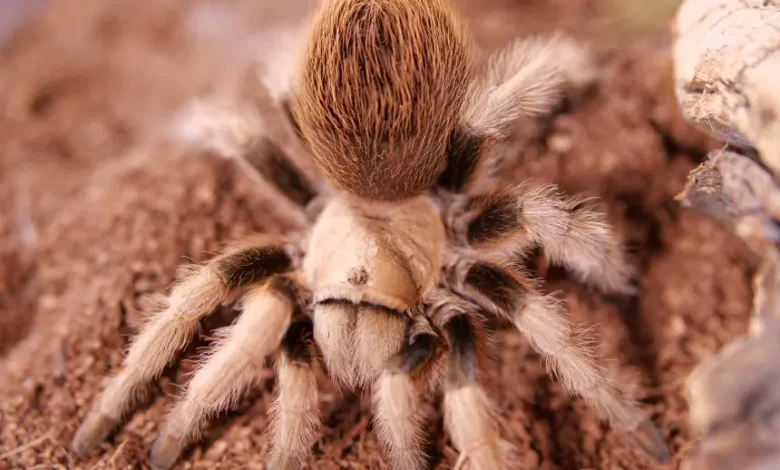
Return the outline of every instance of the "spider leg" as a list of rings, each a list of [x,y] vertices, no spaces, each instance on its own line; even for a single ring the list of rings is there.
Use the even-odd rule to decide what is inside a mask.
[[[292,27],[279,29],[272,33],[272,39],[278,47],[269,48],[265,63],[265,69],[262,75],[262,85],[268,93],[276,112],[273,121],[281,127],[280,132],[291,139],[284,139],[290,141],[289,150],[284,153],[285,164],[280,165],[288,168],[287,173],[292,176],[291,181],[305,181],[313,195],[330,193],[330,187],[325,181],[306,148],[294,110],[294,85],[299,73],[299,66],[305,52],[306,40],[309,29],[308,21],[304,21]],[[263,167],[271,169],[279,165],[271,161],[258,167],[262,171]],[[263,174],[272,181],[276,181],[273,175]]]
[[[190,267],[180,275],[167,300],[166,308],[152,317],[130,346],[122,368],[112,379],[96,401],[93,409],[74,436],[71,447],[77,455],[84,455],[106,437],[130,410],[147,389],[150,382],[157,378],[176,353],[188,343],[197,330],[201,319],[209,314],[233,293],[250,284],[261,281],[272,275],[293,270],[294,261],[290,249],[280,240],[270,237],[258,237],[245,245],[232,248],[217,256],[202,266]]]
[[[388,452],[394,468],[413,470],[425,469],[425,458],[422,448],[424,441],[424,417],[421,409],[420,396],[415,383],[418,379],[424,379],[434,375],[440,345],[438,338],[424,317],[421,315],[416,317],[410,329],[410,340],[397,355],[390,358],[375,385],[373,400],[374,404],[374,417],[378,437]]]
[[[277,126],[276,133],[287,137],[277,142],[265,135],[258,138],[254,146],[248,149],[240,163],[245,173],[257,173],[249,176],[255,179],[262,179],[273,184],[276,189],[305,211],[311,221],[318,213],[324,200],[332,194],[332,189],[314,163],[307,150],[294,115],[290,98],[285,95],[274,102],[274,122]],[[286,145],[279,145],[282,140]]]
[[[170,130],[172,140],[184,149],[183,155],[200,155],[204,153],[230,160],[236,164],[245,178],[251,182],[253,191],[261,197],[275,220],[291,228],[303,228],[307,223],[306,217],[298,201],[308,196],[308,186],[303,179],[290,177],[289,165],[276,168],[281,165],[276,146],[268,139],[263,121],[256,107],[218,97],[195,99],[180,111],[174,120]],[[285,175],[279,182],[268,178],[267,175]]]
[[[245,155],[246,162],[266,180],[271,182],[292,201],[304,209],[307,205],[319,195],[319,189],[301,169],[295,165],[295,161],[287,151],[267,137],[262,137]]]
[[[479,371],[485,360],[486,354],[484,341],[485,333],[482,328],[477,306],[452,292],[440,291],[433,306],[435,324],[446,332],[449,348],[447,358],[444,401],[444,420],[445,428],[455,446],[461,453],[459,461],[464,463],[470,470],[490,470],[506,468],[508,454],[511,448],[507,442],[501,440],[495,407],[479,381]]]
[[[303,225],[304,219],[301,209],[306,208],[317,196],[327,194],[329,188],[312,162],[301,142],[289,104],[288,94],[277,95],[272,92],[270,97],[275,106],[268,105],[269,83],[259,83],[255,74],[248,74],[238,86],[238,99],[220,95],[193,101],[179,113],[172,127],[173,139],[192,147],[209,151],[221,157],[232,159],[251,182],[256,190],[275,205],[270,210],[277,210],[284,220],[297,219],[299,225]],[[269,135],[276,135],[278,139],[271,139]]]
[[[188,385],[185,394],[170,412],[164,427],[152,448],[151,463],[154,468],[168,469],[173,465],[186,445],[198,438],[211,417],[224,410],[234,407],[242,394],[253,385],[263,368],[265,358],[279,346],[290,325],[296,306],[294,287],[289,279],[277,276],[267,284],[250,290],[243,300],[242,312],[235,324],[226,329],[214,351],[201,365]]]
[[[448,147],[448,166],[440,178],[439,185],[450,192],[467,193],[485,177],[486,154],[494,144],[504,138],[512,126],[521,115],[533,117],[549,113],[562,97],[567,79],[567,75],[558,60],[556,52],[574,48],[564,37],[554,36],[549,38],[533,37],[517,40],[491,56],[482,71],[478,74],[470,85],[459,123],[450,136]]]
[[[605,293],[632,294],[637,290],[632,284],[636,273],[628,261],[621,243],[602,213],[592,210],[584,203],[588,200],[581,197],[565,197],[553,186],[530,189],[520,186],[473,197],[456,210],[451,222],[458,243],[478,250],[499,253],[524,251],[532,246],[540,246],[550,262],[564,266],[574,273],[582,282],[595,286]]]
[[[318,403],[317,385],[314,373],[313,350],[313,329],[311,319],[307,316],[300,316],[293,322],[282,342],[282,355],[277,367],[279,386],[279,393],[271,411],[272,421],[269,429],[273,434],[273,446],[269,459],[268,468],[273,469],[287,469],[298,468],[301,462],[310,451],[316,439],[317,432],[321,424]]]
[[[486,311],[509,320],[526,336],[537,351],[545,358],[550,369],[570,393],[581,397],[614,427],[626,432],[631,442],[657,462],[667,462],[670,458],[670,452],[659,431],[632,402],[624,397],[616,385],[603,368],[599,366],[591,346],[593,342],[583,331],[576,328],[566,319],[561,305],[553,296],[539,294],[534,283],[515,268],[481,261],[462,261],[453,269],[451,282],[454,290],[473,301]]]

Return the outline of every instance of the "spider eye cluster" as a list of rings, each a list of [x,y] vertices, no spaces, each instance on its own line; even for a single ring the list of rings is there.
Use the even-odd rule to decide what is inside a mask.
[[[444,0],[325,0],[314,18],[293,101],[293,110],[303,137],[318,164],[334,185],[364,198],[382,200],[404,199],[423,192],[431,187],[445,168],[447,142],[460,112],[470,76],[471,43],[464,24]]]

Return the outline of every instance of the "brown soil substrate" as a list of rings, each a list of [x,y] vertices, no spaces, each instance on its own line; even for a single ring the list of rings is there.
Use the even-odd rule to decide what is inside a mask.
[[[244,178],[231,163],[206,154],[174,159],[175,151],[151,142],[154,133],[185,100],[235,78],[250,55],[264,53],[263,27],[292,21],[309,7],[299,2],[232,1],[239,14],[233,16],[217,2],[172,0],[150,2],[86,0],[59,0],[20,30],[0,55],[0,372],[0,469],[36,468],[101,469],[146,468],[147,453],[184,373],[191,369],[191,356],[163,377],[152,400],[90,458],[79,460],[69,453],[67,444],[100,388],[105,375],[119,366],[129,336],[136,332],[145,295],[165,291],[178,265],[188,258],[202,260],[227,240],[275,227]],[[602,207],[629,242],[641,273],[639,298],[629,302],[603,298],[572,282],[557,270],[548,273],[552,289],[562,289],[574,320],[597,324],[600,354],[638,384],[633,391],[672,445],[674,462],[655,468],[546,375],[542,362],[520,335],[510,329],[499,330],[495,362],[485,374],[489,392],[503,411],[503,436],[518,447],[520,469],[629,469],[674,468],[695,439],[687,429],[684,380],[697,363],[746,330],[752,268],[739,245],[705,218],[681,209],[672,198],[683,186],[687,174],[716,144],[691,128],[679,116],[672,92],[669,38],[662,33],[613,46],[592,16],[594,1],[578,0],[516,2],[493,0],[462,5],[486,50],[502,44],[515,35],[561,27],[595,43],[602,67],[597,86],[544,122],[519,126],[517,134],[500,149],[511,161],[504,173],[513,182],[531,178],[559,183],[568,192],[584,191],[602,198]],[[269,441],[263,434],[274,382],[270,370],[259,387],[242,401],[238,409],[219,419],[177,468],[262,468]],[[323,379],[321,396],[325,425],[309,461],[309,468],[388,468],[370,426],[370,399],[336,393]],[[444,433],[436,399],[429,404],[432,467],[451,469],[458,457]],[[214,31],[204,18],[219,18],[228,29],[195,41],[192,30]],[[208,321],[207,328],[226,323],[235,313],[228,308]]]

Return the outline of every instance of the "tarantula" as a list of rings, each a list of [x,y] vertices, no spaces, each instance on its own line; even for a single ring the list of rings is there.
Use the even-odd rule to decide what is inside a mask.
[[[579,279],[607,293],[633,294],[632,269],[616,236],[600,214],[583,205],[584,198],[565,197],[553,187],[530,189],[523,185],[482,192],[475,190],[485,178],[486,152],[505,135],[518,116],[543,114],[557,104],[566,78],[556,59],[556,41],[533,38],[515,42],[478,67],[468,30],[446,0],[325,0],[313,17],[303,56],[288,92],[278,99],[314,162],[331,185],[318,196],[312,188],[322,184],[294,170],[306,166],[264,137],[253,159],[259,181],[275,180],[297,206],[293,210],[312,218],[312,225],[288,236],[259,235],[232,246],[208,262],[184,270],[161,308],[132,343],[121,370],[113,377],[73,439],[72,448],[81,456],[107,437],[176,354],[195,334],[202,319],[238,292],[242,292],[241,313],[194,374],[151,450],[151,464],[167,469],[207,425],[211,416],[234,405],[239,395],[256,379],[267,357],[277,352],[278,396],[272,410],[270,468],[297,468],[314,444],[320,422],[315,370],[320,357],[331,378],[343,388],[373,390],[375,430],[396,469],[420,469],[426,466],[420,392],[442,385],[445,429],[471,469],[499,469],[508,465],[493,406],[478,378],[488,350],[484,320],[491,316],[510,321],[528,337],[570,392],[582,397],[652,459],[667,461],[670,453],[655,426],[625,397],[596,362],[586,340],[565,318],[562,305],[522,266],[522,255],[539,246],[549,261],[567,266]]]

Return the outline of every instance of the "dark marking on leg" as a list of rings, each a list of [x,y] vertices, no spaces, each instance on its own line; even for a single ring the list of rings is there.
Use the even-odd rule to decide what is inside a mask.
[[[292,260],[282,245],[250,248],[222,255],[214,261],[214,267],[221,276],[226,286],[232,290],[264,279],[271,275],[278,274],[290,271],[293,266]]]
[[[429,361],[434,358],[438,345],[438,341],[434,336],[425,334],[419,334],[411,344],[406,345],[398,355],[392,359],[388,367],[391,371],[405,373],[410,375],[426,366]]]
[[[458,315],[450,320],[446,327],[450,345],[450,351],[448,357],[447,375],[446,379],[448,387],[456,388],[477,381],[479,361],[478,355],[479,347],[477,332],[469,318],[464,315]]]
[[[462,192],[477,171],[482,148],[485,137],[475,135],[470,133],[460,125],[451,134],[448,142],[447,153],[448,161],[446,169],[439,178],[439,185],[453,192]]]
[[[253,148],[248,151],[245,157],[251,166],[261,173],[264,178],[272,183],[291,200],[303,207],[316,197],[317,193],[313,186],[290,162],[282,149],[268,138],[262,138]]]
[[[294,314],[299,314],[301,305],[298,305],[299,289],[299,285],[289,277],[285,276],[275,276],[269,281],[268,286],[269,289],[274,290],[284,295],[290,299],[296,307]]]
[[[311,364],[313,357],[313,353],[312,349],[313,343],[313,326],[311,318],[302,315],[295,318],[290,326],[283,339],[281,346],[282,352],[286,359],[292,362],[301,362],[307,364]]]
[[[507,194],[503,195],[476,198],[470,203],[470,207],[476,209],[479,213],[469,224],[467,228],[467,238],[470,244],[476,244],[488,242],[502,237],[520,227],[522,220],[522,214],[515,197]]]
[[[508,273],[496,266],[492,266],[485,263],[479,263],[472,265],[465,277],[465,282],[475,288],[478,292],[486,297],[503,311],[513,311],[519,307],[518,300],[519,292],[523,289],[523,285]]]

